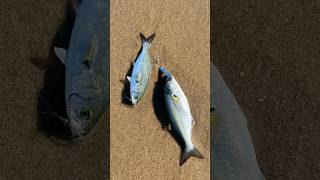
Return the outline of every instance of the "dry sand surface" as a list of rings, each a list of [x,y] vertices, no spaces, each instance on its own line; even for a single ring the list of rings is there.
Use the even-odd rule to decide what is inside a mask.
[[[138,0],[126,1],[121,0],[111,2],[111,78],[111,91],[110,127],[111,147],[110,151],[111,169],[111,179],[209,179],[210,160],[209,151],[209,137],[210,133],[209,116],[209,52],[210,48],[209,15],[209,1],[196,2],[192,1],[142,1]],[[193,130],[193,142],[204,155],[205,159],[190,158],[183,166],[179,166],[181,149],[170,133],[161,128],[168,119],[165,115],[165,107],[161,99],[156,83],[158,76],[158,70],[156,66],[152,71],[152,76],[145,96],[137,107],[131,108],[122,103],[124,84],[119,81],[124,79],[140,48],[139,32],[143,32],[147,36],[156,33],[151,49],[151,53],[154,60],[159,58],[161,64],[171,71],[183,89],[189,101],[190,107],[196,123]]]

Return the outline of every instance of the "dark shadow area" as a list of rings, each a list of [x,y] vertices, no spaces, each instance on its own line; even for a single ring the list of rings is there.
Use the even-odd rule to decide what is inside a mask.
[[[122,102],[123,104],[128,106],[132,106],[132,104],[130,100],[129,101],[130,95],[130,83],[127,79],[127,76],[131,76],[131,75],[133,68],[133,63],[128,70],[124,78],[125,79],[120,80],[124,85],[122,92]]]
[[[61,47],[66,49],[68,48],[73,26],[75,20],[75,16],[72,3],[66,3],[65,18],[62,24],[59,28],[55,36],[51,46],[52,47],[48,56],[48,58],[32,58],[30,62],[39,68],[45,69],[45,77],[43,89],[39,93],[38,106],[39,116],[38,123],[38,127],[39,131],[42,131],[48,135],[49,139],[53,140],[58,139],[67,141],[71,141],[71,134],[70,129],[63,124],[60,120],[49,114],[51,113],[55,113],[63,118],[67,118],[66,108],[65,103],[65,66],[54,53],[53,47]]]
[[[163,78],[161,78],[161,73],[159,69],[158,74],[158,79],[155,85],[152,99],[153,103],[153,107],[155,114],[161,125],[163,130],[165,130],[169,132],[170,134],[179,145],[181,148],[181,157],[185,146],[183,139],[179,136],[179,135],[174,129],[172,125],[171,124],[171,129],[169,129],[170,120],[169,117],[168,111],[167,111],[165,102],[163,89],[164,85],[165,82]]]

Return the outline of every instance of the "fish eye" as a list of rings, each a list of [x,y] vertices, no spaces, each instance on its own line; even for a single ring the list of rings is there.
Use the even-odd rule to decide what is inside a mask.
[[[91,110],[87,108],[82,108],[80,112],[81,119],[82,118],[85,120],[91,119],[89,118],[92,117],[93,113],[92,110]]]
[[[140,97],[137,96],[133,98],[137,99]]]

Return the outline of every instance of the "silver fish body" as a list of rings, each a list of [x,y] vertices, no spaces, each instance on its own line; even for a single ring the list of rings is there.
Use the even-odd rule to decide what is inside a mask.
[[[178,83],[175,79],[164,67],[160,67],[160,71],[161,71],[165,79],[164,92],[164,96],[167,109],[171,122],[174,128],[177,132],[183,139],[185,145],[184,152],[180,160],[180,165],[187,161],[189,157],[194,156],[200,158],[204,158],[202,154],[196,148],[193,144],[191,140],[192,134],[192,130],[194,123],[193,117],[192,117],[187,99],[183,91]]]
[[[64,50],[60,48],[55,48],[56,53],[65,64],[66,69],[65,72],[65,99],[68,118],[67,125],[70,127],[73,137],[81,137],[86,135],[95,125],[105,111],[109,100],[109,51],[108,44],[109,40],[108,33],[108,19],[109,13],[107,0],[82,0],[76,10],[76,17],[70,41],[68,50]]]
[[[146,91],[149,79],[150,79],[152,66],[152,61],[150,53],[150,49],[152,41],[154,38],[155,34],[154,34],[147,38],[144,37],[143,34],[140,34],[141,41],[142,47],[141,51],[134,63],[132,73],[130,77],[128,75],[127,79],[129,80],[130,84],[130,100],[134,106],[138,104],[144,95]]]

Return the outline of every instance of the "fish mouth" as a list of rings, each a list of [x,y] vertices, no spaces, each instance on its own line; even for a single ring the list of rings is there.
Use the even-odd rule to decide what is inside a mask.
[[[172,78],[172,76],[169,71],[168,71],[162,66],[161,65],[159,69],[160,73],[160,77],[165,79],[166,81],[167,82],[171,80]]]
[[[136,91],[132,90],[130,93],[131,97],[131,101],[133,105],[136,105],[140,98],[140,94],[139,96],[140,93]]]
[[[74,111],[76,110],[72,110],[71,113],[69,120],[68,125],[71,131],[73,139],[74,138],[80,138],[85,134],[83,126],[82,126],[80,117],[77,116],[77,112]]]

